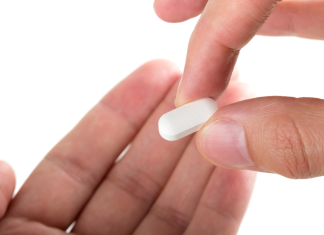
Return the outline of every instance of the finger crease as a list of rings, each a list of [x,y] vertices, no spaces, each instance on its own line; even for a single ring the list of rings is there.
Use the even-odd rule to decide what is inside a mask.
[[[241,224],[239,223],[241,222],[230,213],[218,208],[219,207],[212,206],[206,203],[201,203],[200,205],[201,207],[206,209],[212,212],[213,213],[215,213],[226,220],[230,221],[237,225]]]
[[[183,213],[178,210],[171,207],[163,206],[159,206],[157,205],[152,208],[151,213],[153,215],[161,221],[162,221],[168,225],[168,226],[172,227],[177,230],[178,233],[183,233],[187,227],[191,219],[189,216]]]
[[[128,124],[135,132],[139,129],[140,129],[142,125],[139,125],[134,122],[131,121],[126,115],[121,112],[119,112],[115,109],[110,106],[109,103],[101,101],[98,103],[98,107],[102,107],[107,113],[107,111],[113,113],[118,116]]]
[[[63,160],[59,159],[61,158],[47,156],[49,157],[44,158],[44,160],[46,160],[54,164],[55,168],[56,167],[64,173],[70,179],[77,184],[83,186],[89,186],[92,188],[97,180],[97,177],[94,176],[89,169],[86,169],[77,162],[79,161],[75,161],[74,160],[72,164],[70,159],[69,161],[67,157]]]
[[[294,126],[297,134],[299,138],[298,138],[299,140],[301,152],[301,155],[303,159],[302,161],[303,167],[305,167],[306,170],[304,173],[303,171],[304,175],[306,171],[306,174],[308,174],[308,177],[310,176],[310,172],[311,172],[309,163],[308,158],[306,151],[306,148],[301,134],[299,128],[298,128],[295,120],[293,119],[292,118],[292,123]],[[307,177],[307,176],[305,177],[306,179]]]
[[[155,199],[160,191],[162,190],[162,186],[156,181],[148,174],[141,169],[135,168],[124,162],[120,167],[124,167],[127,169],[115,169],[108,175],[107,182],[110,182],[120,189],[127,193],[129,196],[147,204],[151,204]]]

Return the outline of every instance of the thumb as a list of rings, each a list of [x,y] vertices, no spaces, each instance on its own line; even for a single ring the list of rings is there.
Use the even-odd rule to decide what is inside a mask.
[[[309,98],[269,97],[262,97],[243,101],[222,107],[214,115],[200,130],[197,137],[197,144],[201,154],[214,164],[229,168],[244,169],[276,173],[291,178],[309,178],[324,175],[324,100]]]

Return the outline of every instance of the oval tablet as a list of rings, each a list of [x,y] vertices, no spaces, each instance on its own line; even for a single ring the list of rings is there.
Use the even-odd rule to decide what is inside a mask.
[[[182,106],[167,113],[162,116],[159,120],[158,126],[160,135],[165,139],[170,141],[174,141],[182,138],[199,130],[203,123],[205,122],[217,111],[218,107],[217,103],[211,98],[203,98],[187,104]]]

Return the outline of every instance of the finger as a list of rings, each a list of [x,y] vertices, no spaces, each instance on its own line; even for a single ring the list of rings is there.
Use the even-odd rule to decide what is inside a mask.
[[[257,34],[263,35],[274,36],[295,36],[314,39],[324,39],[324,1],[318,1],[284,1],[278,4],[266,22]]]
[[[0,219],[3,217],[6,212],[8,206],[13,194],[15,187],[15,177],[14,173],[12,169],[6,162],[0,161]]]
[[[232,81],[238,81],[239,79],[240,74],[240,70],[236,67],[235,69],[234,67],[233,73],[232,73],[230,81],[234,82]],[[245,89],[242,90],[245,91]]]
[[[154,8],[157,15],[163,20],[167,22],[179,22],[187,20],[196,16],[200,14],[203,10],[208,0],[155,0],[154,4]]]
[[[216,99],[223,93],[228,84],[230,77],[238,56],[240,49],[251,40],[266,20],[275,6],[277,0],[266,0],[262,1],[256,0],[237,0],[233,1],[219,0],[209,0],[197,25],[190,39],[184,72],[175,103],[177,107],[200,98],[209,97]]]
[[[72,223],[90,197],[117,157],[133,138],[151,113],[180,75],[179,70],[171,62],[156,60],[145,64],[130,75],[103,98],[101,102],[93,108],[65,138],[54,147],[31,175],[16,196],[8,213],[12,217],[16,216],[40,222],[50,226],[65,229]]]
[[[198,152],[194,138],[186,149],[170,179],[157,200],[150,210],[150,211],[135,232],[135,234],[154,234],[158,230],[160,235],[183,234],[188,225],[191,220],[195,210],[203,191],[214,168],[213,166],[202,158]],[[253,95],[250,88],[244,84],[236,81],[230,83],[230,86],[219,100],[219,106],[238,101],[239,100],[249,98]]]
[[[206,188],[198,206],[194,216],[189,226],[184,234],[188,235],[205,234],[203,235],[220,234],[233,235],[237,233],[240,224],[244,215],[250,199],[254,184],[256,174],[253,172],[216,168],[211,177]]]
[[[173,235],[182,234],[187,227],[191,219],[203,191],[213,170],[214,166],[201,157],[195,144],[195,138],[193,138],[183,155],[174,173],[159,198],[141,224],[136,230],[134,234],[137,235],[153,234],[159,231],[159,235]]]
[[[323,27],[324,15],[324,2],[320,0],[316,0],[314,1],[285,1],[278,3],[268,19],[258,32],[259,35],[276,36],[295,36],[313,39],[324,39],[324,31]],[[154,8],[157,15],[163,20],[169,22],[179,22],[187,20],[200,14],[203,10],[208,0],[200,0],[196,1],[192,0],[156,0],[154,3]]]
[[[175,108],[173,102],[178,84],[176,84],[161,104],[157,108],[147,121],[132,143],[132,145],[124,157],[114,166],[112,170],[104,180],[94,195],[77,220],[76,225],[73,231],[79,234],[119,234],[117,235],[129,234],[133,231],[145,215],[168,179],[191,137],[189,136],[176,142],[165,141],[159,134],[157,124],[160,117],[165,113]]]
[[[269,97],[264,97],[240,102],[219,109],[211,119],[207,122],[198,135],[199,148],[203,155],[216,165],[220,165],[231,168],[236,168],[256,170],[277,173],[290,178],[309,178],[324,175],[324,141],[322,133],[324,129],[324,101],[319,99],[309,98]]]

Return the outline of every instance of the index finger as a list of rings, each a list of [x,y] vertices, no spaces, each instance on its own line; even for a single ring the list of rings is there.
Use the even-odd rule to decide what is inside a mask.
[[[180,106],[195,100],[206,97],[211,97],[216,99],[223,93],[227,86],[239,53],[241,48],[247,44],[257,32],[264,23],[277,3],[277,0],[234,0],[230,1],[226,0],[209,0],[196,26],[190,39],[185,67],[182,80],[178,90],[177,98],[175,102],[176,106]]]

